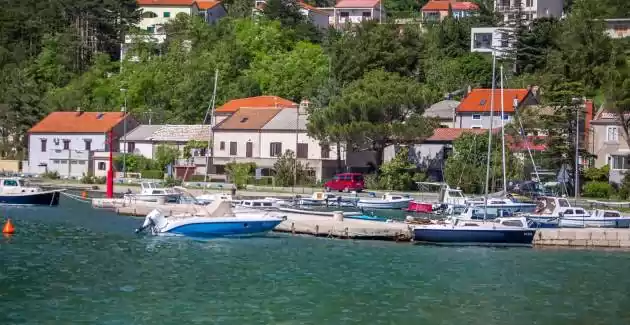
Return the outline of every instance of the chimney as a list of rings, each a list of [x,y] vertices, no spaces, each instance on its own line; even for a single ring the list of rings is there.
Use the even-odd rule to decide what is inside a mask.
[[[472,88],[469,84],[467,91],[467,94],[470,94],[472,92]]]
[[[76,110],[76,116],[78,116],[82,115],[83,112],[80,107],[77,107]]]
[[[531,89],[533,95],[536,97],[538,96],[539,88],[539,86],[533,86]]]
[[[519,98],[515,96],[513,100],[513,106],[514,108],[518,108],[519,103],[518,99]]]

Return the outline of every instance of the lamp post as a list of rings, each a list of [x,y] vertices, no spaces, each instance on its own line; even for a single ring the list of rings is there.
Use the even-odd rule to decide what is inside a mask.
[[[296,134],[296,146],[294,164],[294,182],[293,191],[297,185],[298,177],[298,158],[299,136],[299,121],[300,113],[303,109],[305,113],[308,107],[310,102],[309,101],[304,99],[300,103],[296,108],[296,123],[295,128]]]
[[[123,178],[126,178],[126,158],[128,146],[126,142],[127,122],[127,89],[123,88],[119,89],[124,95],[124,105],[121,111],[123,112],[123,151]]]

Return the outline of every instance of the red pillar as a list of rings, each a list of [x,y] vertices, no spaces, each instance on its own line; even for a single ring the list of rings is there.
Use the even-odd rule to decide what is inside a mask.
[[[109,167],[107,173],[106,190],[106,194],[107,198],[113,198],[113,182],[114,178],[113,163],[113,130],[109,130]]]

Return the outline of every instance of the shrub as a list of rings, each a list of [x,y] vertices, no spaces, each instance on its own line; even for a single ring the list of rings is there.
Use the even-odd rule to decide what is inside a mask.
[[[623,200],[627,200],[630,196],[630,177],[626,177],[629,175],[625,174],[623,179],[618,189],[618,196]]]
[[[164,186],[167,187],[177,186],[181,186],[182,182],[182,180],[180,179],[176,179],[172,177],[167,177],[164,182]]]
[[[589,181],[607,182],[609,175],[609,165],[606,165],[600,168],[589,168],[584,171],[584,177]]]
[[[79,181],[84,184],[105,184],[106,182],[106,177],[100,177],[89,175],[83,174]]]
[[[583,196],[595,198],[607,198],[611,197],[614,193],[614,189],[612,185],[607,182],[597,181],[591,181],[584,184],[583,189]]]
[[[160,170],[145,170],[141,172],[142,178],[149,179],[163,179],[164,177],[164,172]]]
[[[47,171],[41,175],[43,178],[52,179],[60,179],[60,174],[56,171]]]
[[[191,175],[190,178],[189,182],[203,182],[207,179],[205,175]]]

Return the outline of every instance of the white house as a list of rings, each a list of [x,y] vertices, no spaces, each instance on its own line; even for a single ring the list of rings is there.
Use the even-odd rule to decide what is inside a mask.
[[[317,8],[326,12],[330,15],[329,24],[337,28],[343,27],[346,23],[357,24],[365,20],[376,20],[380,22],[385,22],[386,18],[386,13],[381,1],[379,0],[340,0],[333,8]]]
[[[327,29],[329,26],[329,16],[330,14],[326,11],[319,8],[314,7],[301,1],[297,1],[297,5],[300,7],[299,10],[303,16],[307,17],[315,26],[321,29]],[[255,0],[253,12],[256,14],[260,14],[266,4],[266,0]]]
[[[218,124],[214,129],[214,136],[213,145],[215,153],[213,162],[219,174],[223,172],[225,164],[232,162],[254,162],[258,167],[263,169],[263,175],[268,175],[281,154],[289,150],[293,151],[301,162],[308,164],[317,179],[327,178],[335,173],[337,165],[336,148],[332,146],[323,146],[316,140],[308,136],[306,131],[307,117],[305,110],[296,108],[269,108],[265,109],[247,108],[242,108]],[[343,161],[346,157],[341,157]]]
[[[535,19],[547,17],[553,17],[560,18],[563,14],[564,0],[495,0],[494,7],[496,12],[500,13],[503,17],[503,23],[508,26],[515,22],[519,9],[526,24],[529,23]]]
[[[471,47],[470,45],[471,52],[475,52],[492,54],[493,50],[496,54],[498,58],[508,53],[512,48],[514,43],[511,39],[510,34],[513,29],[505,27],[504,28],[496,27],[478,27],[471,29]]]
[[[46,172],[57,172],[63,177],[78,177],[94,173],[92,161],[95,152],[109,151],[109,134],[111,130],[115,150],[118,146],[118,142],[123,133],[126,124],[127,130],[136,127],[139,123],[130,116],[120,112],[110,112],[106,113],[77,111],[75,112],[54,112],[50,114],[34,126],[28,132],[29,145],[28,165],[24,170],[29,173],[38,174]]]

